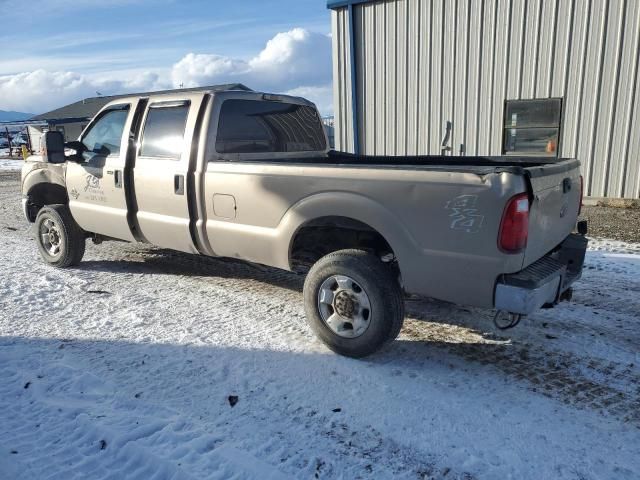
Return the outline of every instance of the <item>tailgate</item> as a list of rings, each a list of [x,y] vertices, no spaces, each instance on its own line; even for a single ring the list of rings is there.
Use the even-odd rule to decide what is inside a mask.
[[[527,175],[530,182],[533,196],[529,219],[529,232],[523,267],[530,265],[561,243],[574,229],[577,220],[581,199],[580,163],[576,160],[565,160],[557,163],[526,168]]]

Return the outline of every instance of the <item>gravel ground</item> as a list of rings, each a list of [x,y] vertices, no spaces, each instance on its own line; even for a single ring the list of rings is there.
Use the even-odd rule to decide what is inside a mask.
[[[598,206],[584,206],[581,218],[589,221],[589,235],[593,237],[606,238],[629,242],[640,243],[640,208],[622,208]]]

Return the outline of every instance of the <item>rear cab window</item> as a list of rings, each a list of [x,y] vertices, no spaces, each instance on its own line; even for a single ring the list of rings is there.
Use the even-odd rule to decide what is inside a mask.
[[[272,153],[313,152],[326,150],[326,140],[321,120],[315,108],[311,106],[284,102],[237,99],[228,99],[222,103],[215,137],[210,130],[208,139],[215,139],[214,151],[220,154],[249,154]],[[214,129],[214,121],[210,129]]]
[[[140,156],[166,159],[171,160],[179,160],[185,147],[185,130],[189,109],[189,102],[181,102],[157,103],[149,105],[141,141]]]

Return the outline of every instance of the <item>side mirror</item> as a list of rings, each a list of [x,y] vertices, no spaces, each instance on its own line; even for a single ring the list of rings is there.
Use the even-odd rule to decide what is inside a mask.
[[[82,142],[78,141],[72,141],[64,143],[64,147],[66,148],[75,150],[77,154],[80,154],[86,150],[85,146]]]
[[[66,157],[68,161],[80,162],[84,161],[82,154],[86,149],[85,145],[79,141],[71,141],[64,144],[65,149],[71,149],[75,151],[75,154],[70,155]]]
[[[51,163],[65,163],[64,146],[64,139],[61,133],[57,131],[49,131],[44,133],[41,138],[41,150],[43,161]]]

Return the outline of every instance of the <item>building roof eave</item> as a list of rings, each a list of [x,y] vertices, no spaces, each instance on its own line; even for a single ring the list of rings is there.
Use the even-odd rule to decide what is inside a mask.
[[[68,117],[70,118],[53,119],[49,119],[45,122],[51,125],[59,125],[71,123],[76,123],[89,122],[91,119],[91,117]]]
[[[0,122],[0,128],[8,127],[13,126],[30,126],[28,125],[37,126],[42,126],[47,125],[47,122],[43,120],[36,120],[28,119],[26,120],[8,121],[4,121]]]
[[[327,9],[337,9],[350,6],[348,5],[353,5],[372,2],[377,0],[327,0]]]

